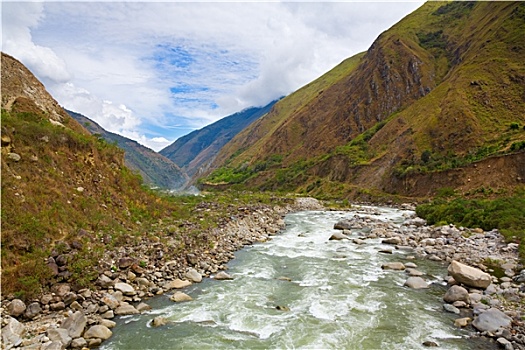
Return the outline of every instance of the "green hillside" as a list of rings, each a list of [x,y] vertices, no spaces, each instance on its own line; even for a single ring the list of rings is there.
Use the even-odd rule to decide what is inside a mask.
[[[483,186],[510,191],[524,185],[523,168],[520,163],[525,142],[525,50],[525,4],[518,2],[428,2],[378,37],[366,53],[353,57],[319,79],[280,101],[267,116],[245,130],[223,148],[214,165],[216,170],[200,181],[211,189],[216,185],[292,191],[316,195],[347,197],[378,194],[424,197],[435,195],[441,187],[451,187],[467,193]],[[483,174],[473,165],[479,161],[505,164],[504,176],[491,170]]]

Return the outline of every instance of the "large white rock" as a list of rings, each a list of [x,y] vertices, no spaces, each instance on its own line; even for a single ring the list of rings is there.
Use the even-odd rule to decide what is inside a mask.
[[[427,283],[423,278],[415,276],[411,277],[409,277],[406,281],[404,285],[410,288],[417,289],[424,289],[429,288],[428,284]]]
[[[202,280],[202,276],[198,271],[193,268],[191,268],[186,272],[185,276],[187,279],[195,283],[200,283]]]
[[[192,284],[190,281],[184,280],[176,279],[174,280],[169,282],[164,285],[164,289],[168,290],[175,289],[179,289],[187,287],[191,285]]]
[[[70,337],[74,339],[81,336],[87,323],[87,317],[81,311],[77,311],[71,315],[62,323],[61,327],[67,330]]]
[[[387,270],[405,270],[405,267],[403,263],[399,262],[390,262],[382,265],[381,268]]]
[[[6,326],[1,329],[2,343],[2,349],[5,345],[5,349],[9,349],[22,343],[22,337],[28,332],[25,326],[14,318],[10,318],[8,321]]]
[[[170,298],[171,301],[178,302],[192,301],[193,299],[192,297],[184,293],[180,292],[175,292]]]
[[[462,301],[466,303],[470,303],[469,295],[468,291],[464,288],[455,284],[448,289],[443,298],[444,301],[451,304],[457,301]]]
[[[94,325],[87,330],[84,335],[83,338],[87,339],[98,338],[104,340],[106,340],[110,338],[112,334],[112,331],[108,328],[102,325]]]
[[[452,261],[448,268],[449,273],[456,281],[464,284],[471,287],[477,288],[481,288],[485,289],[491,284],[492,280],[490,275],[476,268],[465,265],[456,261]]]
[[[114,288],[119,291],[122,292],[123,295],[135,295],[136,293],[133,287],[127,283],[119,282],[120,283],[115,283]]]
[[[115,315],[120,315],[120,316],[124,315],[128,315],[139,314],[140,313],[133,305],[123,302],[125,303],[121,303],[119,307],[114,310]]]

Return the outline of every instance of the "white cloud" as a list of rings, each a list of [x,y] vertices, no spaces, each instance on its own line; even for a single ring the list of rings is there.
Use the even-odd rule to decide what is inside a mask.
[[[410,3],[286,2],[216,3],[173,2],[45,2],[41,3],[3,3],[3,49],[18,58],[36,73],[57,100],[68,108],[86,115],[110,131],[130,137],[156,150],[186,132],[253,105],[263,105],[276,98],[294,91],[324,73],[348,57],[368,48],[379,34],[422,3]]]

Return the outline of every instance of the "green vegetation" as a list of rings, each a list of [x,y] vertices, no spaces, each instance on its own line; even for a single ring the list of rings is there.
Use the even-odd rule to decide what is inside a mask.
[[[417,215],[425,219],[429,224],[446,223],[450,223],[460,226],[474,228],[479,227],[486,231],[494,229],[498,229],[506,238],[510,242],[515,242],[520,244],[519,251],[522,262],[525,262],[525,189],[523,189],[513,196],[494,199],[470,199],[457,198],[451,199],[437,198],[432,203],[419,205],[416,210]]]

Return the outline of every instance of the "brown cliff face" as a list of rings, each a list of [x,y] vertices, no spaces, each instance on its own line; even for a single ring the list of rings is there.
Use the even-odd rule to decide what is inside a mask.
[[[270,113],[227,145],[217,159],[215,166],[248,167],[252,172],[246,175],[246,185],[277,189],[283,183],[288,189],[303,190],[324,181],[345,183],[349,185],[406,194],[392,179],[454,168],[490,156],[508,153],[514,143],[525,140],[525,132],[521,132],[525,119],[525,38],[522,34],[525,29],[525,4],[514,2],[455,2],[449,3],[429,2],[381,35],[356,65],[315,92],[305,93],[315,82],[279,102]],[[283,160],[272,169],[256,172],[255,166],[277,156]],[[307,98],[291,110],[281,107],[300,94]],[[509,125],[518,123],[520,131],[509,131]]]

